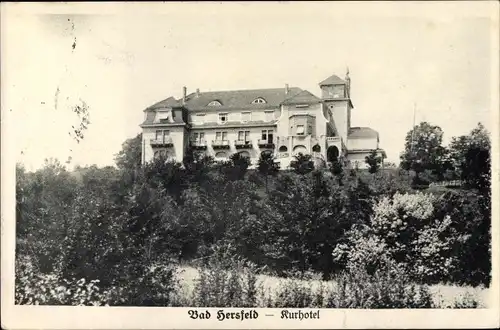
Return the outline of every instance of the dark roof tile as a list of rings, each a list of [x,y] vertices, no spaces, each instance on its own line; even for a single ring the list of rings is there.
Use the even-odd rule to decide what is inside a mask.
[[[342,79],[336,75],[332,75],[323,81],[319,83],[320,86],[327,85],[331,85],[346,84],[346,81]]]
[[[378,140],[379,134],[379,133],[371,128],[367,127],[351,127],[349,130],[348,138],[377,138]]]
[[[208,111],[213,110],[236,109],[258,109],[278,107],[286,99],[301,92],[302,90],[296,87],[290,87],[287,95],[285,88],[263,89],[250,90],[228,91],[200,92],[197,96],[196,93],[188,94],[185,106],[190,110],[203,110]],[[253,101],[258,98],[262,98],[267,102],[264,104],[252,104]],[[207,106],[212,101],[219,101],[223,106]]]
[[[303,104],[320,103],[321,99],[317,97],[308,91],[304,90],[292,97],[287,99],[282,103],[285,104],[290,104],[288,105],[295,104]]]
[[[183,104],[181,102],[172,97],[170,97],[166,99],[156,103],[153,105],[148,107],[146,110],[152,110],[154,109],[165,108],[179,107]]]

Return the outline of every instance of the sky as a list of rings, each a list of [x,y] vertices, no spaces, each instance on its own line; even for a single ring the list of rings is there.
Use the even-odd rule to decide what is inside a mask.
[[[41,166],[46,158],[55,158],[64,163],[71,156],[70,168],[76,165],[111,165],[123,142],[139,133],[145,107],[170,96],[181,97],[183,85],[192,93],[197,87],[202,91],[283,87],[287,84],[305,89],[320,97],[319,82],[333,74],[343,77],[348,65],[351,79],[352,126],[369,126],[379,132],[381,145],[391,162],[398,162],[406,134],[412,128],[414,107],[416,107],[416,122],[427,121],[443,128],[445,144],[454,136],[466,134],[481,121],[490,131],[498,126],[493,111],[499,88],[493,88],[497,45],[498,17],[493,17],[492,3],[471,3],[460,2],[417,4],[409,2],[367,3],[286,3],[219,3],[91,4],[2,4],[2,140],[7,139],[16,161],[33,170]],[[83,102],[89,106],[90,125],[78,144],[68,133],[79,124],[79,117],[70,109]]]

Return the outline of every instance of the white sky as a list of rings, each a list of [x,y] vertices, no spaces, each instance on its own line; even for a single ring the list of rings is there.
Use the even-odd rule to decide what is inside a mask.
[[[403,148],[405,135],[411,129],[414,101],[417,105],[417,122],[426,120],[443,128],[446,142],[453,136],[468,133],[480,120],[490,131],[496,124],[492,120],[492,61],[497,59],[492,41],[498,28],[492,25],[492,3],[455,2],[422,4],[402,3],[257,3],[235,4],[226,3],[114,4],[85,6],[76,4],[30,5],[2,4],[2,126],[8,125],[9,139],[15,145],[16,161],[22,161],[30,170],[39,167],[47,156],[57,158],[63,162],[71,155],[72,166],[78,164],[110,165],[124,140],[139,134],[144,108],[169,96],[181,97],[183,85],[188,87],[188,93],[194,91],[284,87],[285,83],[305,89],[320,97],[319,82],[334,73],[342,77],[348,64],[352,81],[352,97],[355,108],[352,113],[352,126],[370,126],[381,133],[381,147],[386,150],[389,161],[397,162]],[[83,141],[78,145],[68,134],[71,126],[79,123],[69,108],[81,99],[89,105],[91,123]],[[47,13],[56,12],[61,14],[16,14],[35,7]],[[76,37],[76,48],[71,49]]]

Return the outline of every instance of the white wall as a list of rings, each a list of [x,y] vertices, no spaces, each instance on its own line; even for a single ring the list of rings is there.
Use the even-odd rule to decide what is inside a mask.
[[[331,111],[339,136],[344,140],[344,143],[346,143],[347,139],[349,121],[348,118],[349,111],[348,110],[348,100],[344,101],[335,101],[327,103],[330,111]]]
[[[173,127],[158,126],[153,128],[143,128],[143,136],[142,134],[144,155],[143,159],[147,162],[151,161],[154,156],[154,151],[150,143],[150,139],[155,139],[155,134],[156,130],[160,129],[164,130],[168,130],[171,132],[169,134],[172,139],[174,145],[172,149],[173,154],[173,158],[177,161],[181,161],[184,157],[184,146],[185,142],[184,135],[184,127],[177,126]]]
[[[351,163],[351,165],[354,169],[356,161],[358,164],[358,168],[362,169],[367,168],[368,168],[368,164],[366,164],[365,159],[368,155],[369,157],[370,152],[364,152],[366,153],[362,153],[348,154],[347,158]],[[377,156],[382,157],[382,153],[378,152],[380,153],[377,153]]]
[[[348,150],[359,149],[376,149],[378,148],[378,144],[376,136],[372,138],[349,138],[347,142],[347,146]]]
[[[192,122],[197,120],[197,114],[205,114],[204,118],[204,122],[218,122],[219,113],[228,113],[228,122],[236,122],[241,121],[241,112],[251,112],[251,117],[250,121],[266,121],[266,112],[274,112],[273,118],[277,119],[279,115],[279,110],[265,110],[261,109],[255,110],[220,110],[214,109],[209,111],[203,112],[204,111],[190,112],[189,115],[189,123],[196,125],[196,122]]]

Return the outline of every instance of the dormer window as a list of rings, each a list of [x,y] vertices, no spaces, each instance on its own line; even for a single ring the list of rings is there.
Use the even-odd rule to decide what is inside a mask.
[[[228,119],[228,113],[219,113],[218,118],[219,124],[223,124],[227,123]]]
[[[171,109],[160,109],[156,111],[155,119],[154,122],[157,123],[167,121],[171,123],[173,122],[173,118]]]
[[[252,103],[253,104],[265,104],[267,103],[265,99],[258,97],[260,98],[255,99]]]
[[[207,105],[210,106],[221,106],[222,104],[220,101],[216,100],[212,101]]]

